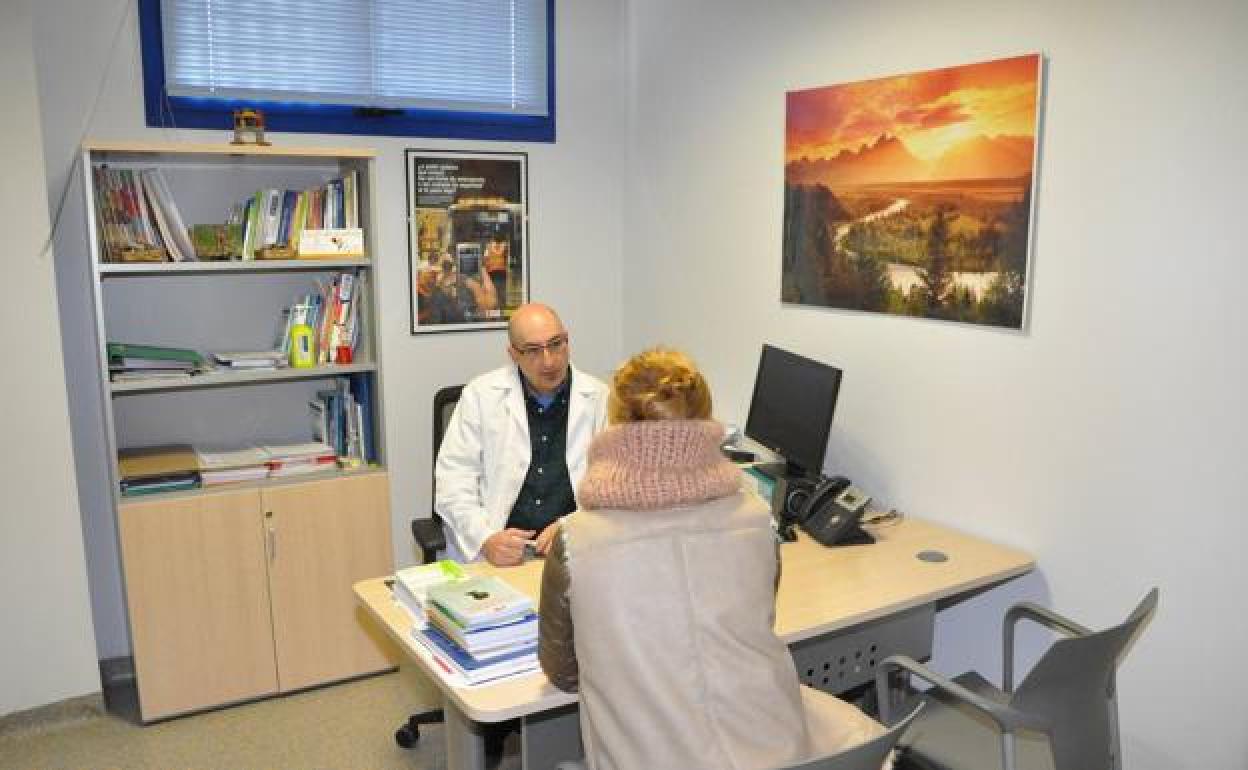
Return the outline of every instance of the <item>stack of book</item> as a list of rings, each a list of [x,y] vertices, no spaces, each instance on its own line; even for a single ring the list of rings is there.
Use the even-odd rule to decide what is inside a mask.
[[[301,241],[301,236],[305,231],[359,229],[359,172],[351,171],[342,177],[329,180],[322,186],[299,191],[269,188],[258,190],[249,198],[236,204],[231,210],[228,223],[242,226],[242,259],[249,260],[262,255],[265,248],[286,247],[294,257]]]
[[[334,389],[318,391],[315,400],[309,401],[314,439],[331,444],[339,455],[349,465],[356,466],[378,462],[373,425],[372,383],[367,373],[361,373],[336,380]]]
[[[250,447],[239,449],[212,449],[196,446],[194,450],[199,463],[201,483],[204,487],[235,482],[262,479],[269,475],[269,453],[258,447]]]
[[[174,379],[187,378],[201,371],[205,366],[204,357],[194,350],[127,343],[109,342],[107,346],[108,363],[111,380],[117,382],[150,379]]]
[[[354,359],[360,336],[359,331],[362,326],[360,300],[365,294],[366,273],[343,272],[336,275],[327,283],[320,283],[318,291],[303,295],[284,311],[285,323],[275,342],[275,349],[288,354],[291,328],[296,325],[306,325],[312,328],[318,364],[347,363]],[[345,355],[350,360],[342,360]]]
[[[283,445],[273,444],[263,446],[259,449],[267,454],[268,478],[278,478],[332,469],[336,467],[337,454],[333,446],[319,441],[307,442],[309,443]]]
[[[196,260],[196,255],[185,225],[162,172],[159,168],[141,170],[129,168],[115,168],[102,165],[93,167],[96,212],[103,256],[105,262],[162,261],[167,257],[173,261]]]
[[[428,589],[426,612],[428,624],[424,629],[413,629],[414,636],[444,671],[470,685],[537,670],[537,649],[538,623],[532,600],[496,576],[486,576],[438,585]]]
[[[274,370],[287,366],[287,354],[279,350],[272,351],[254,351],[216,352],[211,355],[218,366],[233,370]]]
[[[394,598],[412,614],[414,625],[425,627],[428,602],[428,590],[435,586],[467,579],[467,574],[460,563],[449,559],[413,566],[398,570],[395,574],[393,589]]]
[[[133,496],[197,488],[200,483],[198,457],[189,445],[163,445],[122,449],[119,451],[118,466],[120,481],[120,490],[123,496]]]

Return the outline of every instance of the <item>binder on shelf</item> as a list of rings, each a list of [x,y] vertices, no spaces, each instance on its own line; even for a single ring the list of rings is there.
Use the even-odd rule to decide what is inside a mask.
[[[118,463],[119,475],[123,481],[149,477],[160,477],[199,471],[198,455],[190,445],[182,444],[173,444],[120,449],[118,453]]]
[[[128,358],[186,362],[198,365],[202,365],[204,361],[203,356],[195,350],[139,344],[114,342],[109,342],[106,346],[108,357],[112,359],[116,358],[123,359]]]

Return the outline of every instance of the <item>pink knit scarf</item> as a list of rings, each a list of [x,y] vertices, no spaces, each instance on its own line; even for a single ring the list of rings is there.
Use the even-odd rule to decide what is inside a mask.
[[[655,510],[702,502],[727,496],[737,491],[740,485],[740,471],[723,457],[718,448],[723,432],[719,424],[710,420],[664,420],[627,423],[609,427],[594,438],[589,449],[587,471],[578,488],[578,504],[583,508],[600,509]]]

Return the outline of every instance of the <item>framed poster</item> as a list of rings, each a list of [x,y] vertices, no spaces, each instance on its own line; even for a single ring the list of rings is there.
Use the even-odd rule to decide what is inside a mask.
[[[512,311],[529,300],[527,181],[527,153],[407,150],[406,154],[411,334],[505,328]]]
[[[1037,126],[1042,56],[1028,55],[787,93],[781,301],[1021,329],[1023,325],[1032,228]]]

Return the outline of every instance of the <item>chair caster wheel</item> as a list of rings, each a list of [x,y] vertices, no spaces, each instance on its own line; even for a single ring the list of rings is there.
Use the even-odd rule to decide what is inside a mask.
[[[398,746],[404,749],[413,749],[420,739],[420,734],[418,726],[412,725],[405,725],[396,731],[394,737]]]

